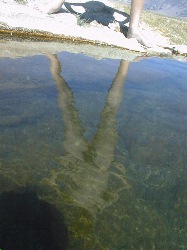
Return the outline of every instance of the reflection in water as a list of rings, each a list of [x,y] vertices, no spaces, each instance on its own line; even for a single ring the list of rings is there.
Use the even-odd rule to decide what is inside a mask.
[[[73,104],[73,93],[61,75],[61,68],[60,63],[56,55],[49,56],[51,65],[50,69],[56,84],[58,91],[58,102],[63,114],[65,127],[65,137],[64,146],[67,156],[61,158],[61,162],[63,166],[62,172],[69,176],[74,183],[75,189],[73,189],[70,185],[67,191],[74,202],[82,206],[87,209],[92,213],[101,212],[103,208],[111,204],[112,200],[103,199],[107,191],[108,177],[109,179],[109,169],[111,164],[114,159],[114,150],[117,140],[117,133],[115,127],[115,117],[119,106],[123,96],[123,87],[127,72],[129,62],[121,61],[119,69],[113,82],[109,90],[105,106],[101,115],[101,119],[98,130],[94,138],[92,143],[88,144],[84,138],[83,133],[83,129],[81,126],[78,113]],[[130,188],[130,186],[124,178],[125,167],[116,164],[115,167],[121,173],[110,172],[118,178],[121,185],[117,190],[112,190],[111,194],[115,200],[119,191]]]
[[[168,82],[169,74],[160,69],[160,61],[154,60],[152,65],[149,61],[145,69],[141,67],[142,63],[130,64],[125,61],[121,61],[117,72],[108,91],[97,129],[92,141],[86,140],[85,133],[80,120],[80,110],[75,106],[73,89],[69,80],[66,83],[66,72],[61,77],[61,67],[60,62],[56,55],[48,55],[47,58],[32,59],[39,64],[40,71],[36,70],[31,59],[24,59],[19,69],[17,65],[7,70],[9,64],[1,65],[2,73],[8,71],[0,85],[0,141],[0,208],[1,214],[0,239],[0,249],[20,249],[19,242],[24,232],[20,230],[20,225],[17,220],[19,211],[23,211],[28,219],[36,218],[36,227],[31,222],[29,230],[33,232],[29,244],[36,249],[46,249],[47,239],[51,241],[50,249],[65,249],[68,243],[68,249],[98,250],[103,249],[115,250],[138,249],[186,249],[186,186],[185,171],[186,167],[185,154],[186,150],[185,135],[186,108],[184,95],[186,88],[182,74],[177,80],[178,86],[171,84],[173,75]],[[92,64],[94,74],[110,74],[112,79],[112,73],[107,71],[103,73],[104,66],[100,64],[98,68],[101,72],[97,72]],[[85,91],[81,99],[81,107],[86,106],[89,92]],[[50,59],[50,74],[53,78],[51,83],[49,74],[45,77]],[[19,70],[19,78],[12,72],[17,66]],[[15,233],[14,237],[6,237],[7,231]],[[125,90],[125,98],[122,98],[125,80],[127,84]],[[48,238],[43,241],[43,235],[50,234]],[[149,64],[154,66],[151,70],[147,70]],[[58,108],[56,104],[56,90],[57,88]],[[39,211],[46,211],[41,217]],[[84,65],[77,66],[77,60],[75,65],[82,69]],[[74,75],[73,65],[70,74]],[[41,224],[46,225],[44,232]],[[51,221],[47,221],[45,217],[50,217]],[[128,84],[129,78],[133,84]],[[74,78],[81,79],[75,74]],[[136,72],[131,71],[134,66]],[[6,226],[6,217],[9,222]],[[29,242],[23,241],[24,245]],[[96,80],[101,79],[96,76]]]
[[[67,155],[61,157],[62,170],[58,173],[54,172],[51,178],[54,184],[59,183],[59,175],[62,180],[63,185],[62,190],[68,195],[69,203],[84,208],[92,214],[83,214],[81,220],[85,221],[84,225],[89,224],[93,226],[95,231],[92,233],[96,235],[96,242],[90,242],[90,236],[84,235],[84,243],[79,248],[97,248],[109,247],[109,249],[136,247],[148,247],[154,249],[155,245],[155,238],[162,237],[158,229],[162,227],[162,236],[165,230],[160,218],[154,210],[136,197],[132,191],[119,195],[122,190],[127,190],[132,187],[128,182],[125,174],[126,172],[125,166],[118,164],[114,161],[114,151],[118,137],[115,126],[115,117],[123,97],[123,93],[124,83],[128,72],[129,62],[121,61],[116,75],[108,92],[105,105],[100,117],[100,121],[96,134],[91,143],[87,144],[83,136],[83,129],[80,123],[78,112],[73,105],[74,101],[72,92],[61,75],[61,68],[60,63],[56,55],[50,55],[50,69],[58,90],[58,103],[63,113],[65,128],[65,136],[64,147]],[[143,214],[146,218],[146,222],[149,224],[149,229],[144,226],[145,221],[139,216]],[[113,221],[112,225],[106,223],[109,219],[108,215]],[[82,229],[77,229],[76,233],[79,234]],[[134,217],[133,220],[129,221],[130,216]],[[146,242],[141,242],[142,236]],[[125,226],[130,223],[130,228]],[[147,234],[146,230],[151,230]],[[136,242],[133,237],[137,238]],[[124,236],[125,240],[121,240]],[[131,211],[129,216],[129,209]],[[156,226],[153,224],[157,222]]]

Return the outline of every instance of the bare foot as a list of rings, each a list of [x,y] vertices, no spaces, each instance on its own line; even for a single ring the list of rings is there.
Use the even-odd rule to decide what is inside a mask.
[[[154,45],[141,33],[138,29],[134,29],[130,28],[128,29],[127,38],[131,39],[129,38],[134,38],[142,45],[148,48],[154,47]]]

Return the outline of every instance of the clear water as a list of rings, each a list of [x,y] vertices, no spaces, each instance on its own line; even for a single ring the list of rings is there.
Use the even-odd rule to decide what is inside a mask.
[[[187,223],[186,219],[187,203],[187,107],[187,63],[166,59],[153,58],[130,63],[113,59],[97,60],[86,56],[63,52],[55,56],[35,56],[27,58],[12,59],[6,58],[0,60],[0,227],[0,246],[1,250],[40,249],[51,250],[65,249],[98,250],[102,249],[117,250],[142,249],[187,249]]]

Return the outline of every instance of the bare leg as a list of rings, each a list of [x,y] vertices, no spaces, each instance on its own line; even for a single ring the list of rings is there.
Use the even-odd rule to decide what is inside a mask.
[[[115,145],[117,141],[118,137],[117,132],[115,126],[115,117],[117,113],[118,109],[123,97],[123,90],[125,82],[126,77],[128,72],[129,62],[127,61],[121,60],[117,73],[108,92],[105,106],[101,114],[101,118],[98,130],[94,138],[93,143],[93,148],[95,149],[95,153],[94,162],[98,167],[107,171],[110,165],[113,160]]]
[[[78,114],[78,112],[74,106],[73,103],[73,94],[67,83],[65,81],[61,75],[61,66],[57,56],[55,55],[50,55],[46,56],[50,59],[50,70],[56,85],[58,92],[58,103],[63,112],[64,123],[65,127],[65,135],[66,135],[64,143],[64,147],[65,151],[78,159],[83,159],[83,152],[87,149],[87,145],[84,139],[83,134],[84,130],[81,126]]]
[[[131,5],[130,19],[128,32],[127,37],[128,38],[134,38],[141,44],[147,47],[152,47],[151,43],[143,36],[139,30],[139,23],[140,17],[144,2],[144,0],[132,0]]]
[[[64,5],[65,0],[48,0],[47,2],[38,4],[38,6],[36,6],[38,10],[39,9],[42,12],[47,14],[51,14],[56,13],[61,10],[63,3]]]

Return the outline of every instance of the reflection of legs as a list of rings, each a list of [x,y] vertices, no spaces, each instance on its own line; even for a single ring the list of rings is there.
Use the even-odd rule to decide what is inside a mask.
[[[126,77],[128,70],[129,62],[122,60],[117,73],[109,90],[107,97],[106,103],[101,115],[101,119],[98,131],[93,141],[94,150],[96,154],[94,161],[97,166],[102,167],[102,166],[107,170],[110,164],[113,159],[115,145],[117,138],[115,127],[115,117],[119,106],[123,96],[123,88]],[[83,137],[83,130],[80,123],[77,111],[73,105],[73,95],[69,87],[61,75],[61,66],[59,61],[56,55],[47,55],[50,60],[50,69],[58,90],[58,99],[59,107],[63,110],[63,114],[66,132],[65,131],[66,139],[64,145],[65,150],[73,155],[79,159],[83,159],[83,152],[87,150],[87,145]]]
[[[131,6],[130,19],[129,28],[127,36],[129,38],[134,38],[141,44],[147,47],[151,47],[151,45],[147,39],[143,36],[139,30],[139,23],[140,17],[144,2],[144,0],[132,0]]]
[[[117,139],[117,133],[115,127],[115,117],[119,106],[123,97],[123,90],[124,84],[128,70],[129,64],[129,62],[121,60],[120,65],[117,73],[110,88],[107,96],[106,103],[101,115],[101,119],[97,133],[94,139],[93,144],[96,154],[96,156],[94,160],[96,165],[100,167],[102,169],[107,170],[109,167],[114,155],[114,149]]]
[[[65,175],[64,182],[63,184],[66,188],[66,195],[69,195],[73,202],[85,208],[94,214],[110,204],[112,200],[116,199],[115,195],[108,200],[103,199],[103,195],[107,192],[107,188],[109,172],[107,171],[113,158],[115,144],[117,139],[117,135],[115,129],[115,116],[122,98],[122,91],[128,68],[128,62],[121,61],[119,69],[113,82],[108,94],[106,104],[102,113],[100,125],[97,133],[93,142],[92,152],[89,152],[89,149],[83,139],[82,130],[79,121],[77,112],[72,104],[73,98],[72,92],[60,74],[61,71],[60,64],[56,56],[49,56],[51,65],[50,69],[56,84],[58,91],[58,99],[59,105],[62,109],[66,129],[65,134],[66,134],[65,149],[70,154],[67,159],[67,163],[65,162],[66,158],[63,158],[63,169],[61,173]],[[68,181],[66,186],[66,174],[76,185],[71,187]],[[73,144],[77,141],[81,141],[77,145]],[[89,155],[89,159],[85,157]]]
[[[56,55],[49,55],[48,57],[50,60],[50,69],[56,85],[58,92],[58,103],[63,112],[63,115],[65,127],[65,134],[66,138],[64,143],[64,147],[66,151],[67,152],[79,159],[83,158],[82,152],[86,150],[86,144],[83,137],[83,130],[81,126],[80,127],[80,122],[77,111],[74,106],[73,103],[73,95],[70,88],[69,87],[61,75],[60,76],[61,70],[61,66],[59,61]]]

